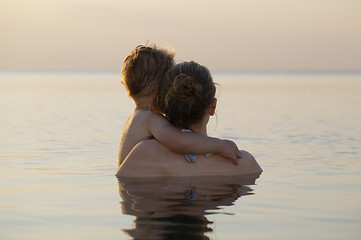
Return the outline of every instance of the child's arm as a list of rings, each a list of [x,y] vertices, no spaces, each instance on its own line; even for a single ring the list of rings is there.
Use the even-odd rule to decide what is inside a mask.
[[[200,134],[188,132],[182,132],[178,129],[169,123],[169,122],[164,116],[155,113],[151,113],[149,124],[149,129],[154,138],[169,149],[174,152],[181,153],[191,153],[198,154],[215,153],[230,159],[231,159],[236,166],[238,163],[237,158],[241,158],[241,154],[236,144],[229,140],[222,140],[217,138],[209,137]]]

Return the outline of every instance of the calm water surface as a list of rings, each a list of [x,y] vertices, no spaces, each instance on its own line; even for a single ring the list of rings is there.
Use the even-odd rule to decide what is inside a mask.
[[[219,83],[217,116],[212,119],[209,126],[209,135],[235,140],[240,148],[253,153],[264,171],[261,175],[238,178],[142,179],[135,181],[118,180],[113,175],[116,170],[118,142],[122,126],[133,107],[133,102],[128,98],[117,73],[0,73],[0,239],[178,239],[274,239],[361,239],[361,75],[353,74],[214,74],[214,80]]]

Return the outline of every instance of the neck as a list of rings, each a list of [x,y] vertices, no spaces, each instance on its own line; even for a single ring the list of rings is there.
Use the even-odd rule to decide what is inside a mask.
[[[190,131],[191,129],[192,131],[197,133],[200,134],[207,136],[207,126],[209,118],[209,114],[208,116],[205,116],[199,123],[191,125],[190,127]]]
[[[135,104],[135,108],[138,109],[144,109],[151,110],[153,107],[153,98],[151,97],[141,97],[143,98],[134,99]]]
[[[192,131],[197,133],[200,134],[207,136],[207,130],[206,126],[196,126],[194,125],[190,127],[190,131],[191,129]]]

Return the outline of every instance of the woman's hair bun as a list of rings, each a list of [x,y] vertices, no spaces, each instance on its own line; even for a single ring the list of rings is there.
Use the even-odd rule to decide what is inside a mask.
[[[162,111],[173,125],[180,128],[189,128],[189,126],[200,121],[204,115],[215,94],[215,87],[211,76],[207,68],[194,62],[183,62],[185,63],[178,64],[168,70],[164,79],[159,93],[158,104],[160,111]]]
[[[202,86],[196,82],[193,76],[190,76],[185,74],[181,74],[177,76],[176,77],[171,88],[168,93],[172,93],[173,94],[179,98],[186,98],[196,97],[201,90]]]

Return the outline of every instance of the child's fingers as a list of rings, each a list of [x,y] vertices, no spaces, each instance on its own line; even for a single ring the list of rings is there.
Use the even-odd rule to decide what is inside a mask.
[[[237,158],[241,158],[242,157],[241,152],[240,150],[236,149],[236,154]]]
[[[239,160],[235,159],[233,160],[233,164],[237,166],[238,165],[238,161]]]

